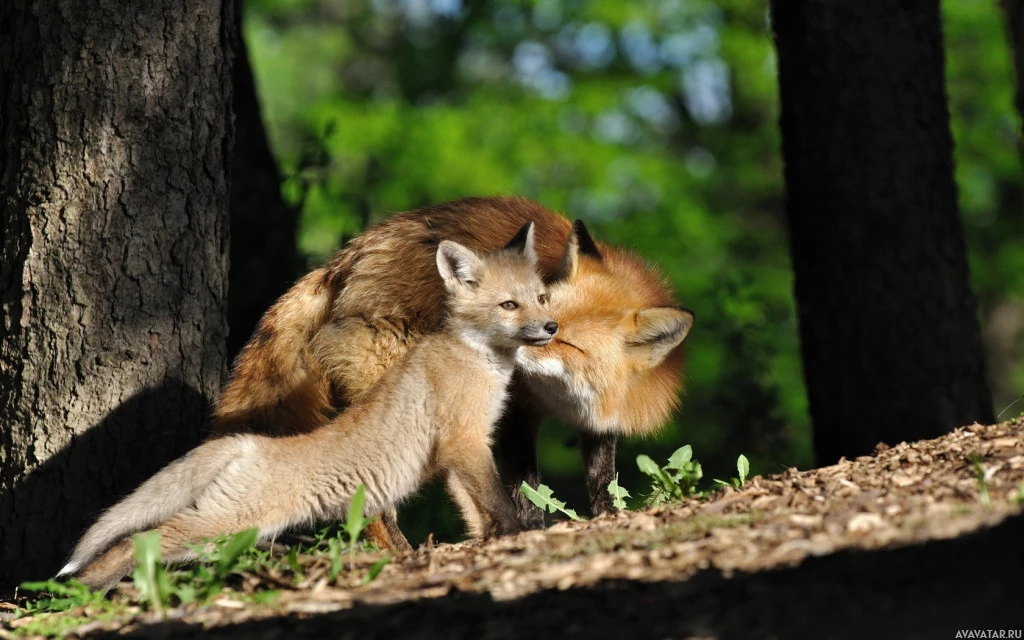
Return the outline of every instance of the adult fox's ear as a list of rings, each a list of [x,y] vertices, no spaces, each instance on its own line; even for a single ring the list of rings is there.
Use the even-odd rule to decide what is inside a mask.
[[[577,219],[574,223],[568,240],[559,271],[555,279],[556,281],[572,279],[576,274],[579,264],[580,256],[587,256],[601,261],[602,257],[596,244],[582,221]]]
[[[530,221],[525,224],[509,242],[505,245],[504,250],[512,250],[520,253],[529,260],[532,264],[536,265],[537,261],[537,255],[534,248],[535,228],[534,222]]]
[[[694,322],[694,315],[690,310],[671,307],[651,307],[637,311],[635,328],[626,343],[632,348],[641,350],[647,358],[649,368],[657,367],[687,336]]]
[[[473,288],[477,286],[483,262],[473,251],[453,241],[443,240],[439,244],[436,256],[437,267],[447,289],[451,291],[460,286]]]

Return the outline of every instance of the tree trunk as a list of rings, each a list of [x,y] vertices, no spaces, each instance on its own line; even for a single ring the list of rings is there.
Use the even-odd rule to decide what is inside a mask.
[[[233,71],[235,125],[235,149],[232,162],[231,201],[231,263],[229,280],[228,319],[229,332],[227,346],[229,359],[233,359],[251,335],[263,313],[296,279],[300,267],[297,250],[298,209],[286,205],[281,194],[281,178],[277,164],[268,143],[246,46],[241,31],[241,0],[236,3],[238,52]]]
[[[197,443],[209,405],[224,377],[228,172],[232,136],[230,112],[233,11],[232,1],[9,0],[0,4],[0,339],[0,587],[53,574],[74,540],[98,513],[170,459]]]
[[[938,0],[847,2],[843,0],[773,0],[772,16],[778,54],[788,215],[804,367],[819,465],[867,452],[877,443],[934,437],[965,423],[994,420],[985,378],[976,303],[969,285],[965,245],[957,208]]]
[[[1003,0],[1003,6],[1006,16],[1008,30],[1016,75],[1016,103],[1022,129],[1022,135],[1024,135],[1024,0]],[[1022,153],[1024,153],[1024,138],[1022,138]]]

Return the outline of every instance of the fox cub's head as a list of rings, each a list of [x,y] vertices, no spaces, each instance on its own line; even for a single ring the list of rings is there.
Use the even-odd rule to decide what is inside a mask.
[[[441,242],[436,255],[437,265],[449,295],[450,318],[449,323],[455,330],[495,348],[513,348],[524,345],[543,346],[550,343],[559,328],[548,309],[548,292],[537,271],[537,256],[534,250],[534,225],[529,221],[504,248],[482,257],[460,244],[446,240]]]
[[[549,412],[572,424],[597,432],[646,433],[662,426],[678,403],[680,387],[681,345],[695,320],[692,312],[674,306],[667,289],[654,270],[626,252],[610,250],[604,256],[579,220],[573,226],[558,276],[550,286],[553,314],[561,328],[557,337],[545,348],[520,351],[516,362],[534,396]]]

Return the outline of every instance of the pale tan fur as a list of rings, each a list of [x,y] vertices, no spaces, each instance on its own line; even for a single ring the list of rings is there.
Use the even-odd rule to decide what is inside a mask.
[[[490,450],[493,427],[502,413],[517,351],[549,343],[556,328],[547,309],[545,286],[536,271],[530,224],[517,237],[521,243],[481,258],[458,244],[443,241],[436,249],[435,276],[449,292],[444,329],[421,338],[397,365],[385,369],[373,389],[358,389],[358,401],[321,428],[289,435],[236,433],[212,439],[165,468],[106,514],[85,534],[61,574],[74,574],[88,585],[107,588],[132,569],[131,534],[150,528],[160,532],[162,557],[171,563],[194,558],[191,546],[211,537],[256,526],[262,539],[294,526],[342,518],[357,487],[365,484],[368,515],[391,509],[433,475],[446,475],[474,533],[488,535],[513,532],[521,528],[511,501],[501,484]],[[253,387],[264,395],[247,398],[232,396],[234,402],[264,403],[277,388],[295,391],[310,387],[294,369],[276,372],[269,368]],[[310,292],[294,291],[271,310],[271,314],[299,311],[289,305],[310,305],[321,301],[314,286]],[[296,325],[287,330],[295,361],[307,358],[316,348]],[[342,335],[374,345],[382,333],[377,326],[354,323]],[[277,353],[279,364],[290,356]]]

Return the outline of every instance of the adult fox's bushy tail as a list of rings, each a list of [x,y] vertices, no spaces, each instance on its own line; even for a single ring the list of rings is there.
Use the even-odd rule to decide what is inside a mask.
[[[144,483],[129,496],[108,510],[90,527],[76,546],[68,562],[60,571],[58,576],[73,574],[87,565],[110,546],[131,534],[147,530],[193,504],[200,493],[209,486],[231,460],[231,456],[225,454],[224,441],[211,441],[177,459]]]

